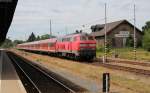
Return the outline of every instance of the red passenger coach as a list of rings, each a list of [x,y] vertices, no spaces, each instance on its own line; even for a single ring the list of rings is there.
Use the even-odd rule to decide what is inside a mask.
[[[41,51],[46,52],[56,52],[56,38],[52,38],[54,39],[49,39],[37,41],[26,43],[17,45],[17,48],[20,49],[28,50],[33,51],[39,51],[43,52]]]
[[[46,52],[51,53],[55,53],[57,55],[62,56],[66,56],[72,58],[82,58],[91,60],[92,59],[96,56],[96,41],[93,36],[90,35],[86,33],[74,33],[76,34],[72,34],[64,36],[60,38],[55,38],[43,40],[32,42],[21,44],[18,45],[17,48],[20,49],[35,51]]]

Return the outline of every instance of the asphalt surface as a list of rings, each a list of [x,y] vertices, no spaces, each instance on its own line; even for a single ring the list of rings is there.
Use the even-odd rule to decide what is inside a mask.
[[[16,71],[7,55],[6,54],[5,50],[0,50],[0,93],[26,93],[26,91],[23,86],[16,72]]]

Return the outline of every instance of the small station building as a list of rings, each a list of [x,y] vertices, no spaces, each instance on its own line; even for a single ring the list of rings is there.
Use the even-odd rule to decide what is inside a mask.
[[[113,47],[121,48],[122,47],[126,47],[126,44],[129,37],[131,37],[133,40],[134,34],[134,25],[132,25],[129,21],[125,20],[121,20],[119,21],[108,23],[107,24],[107,40],[108,40],[107,42]],[[97,41],[97,44],[100,45],[104,45],[105,31],[105,24],[98,24],[91,26],[91,31],[92,29],[91,35],[93,35]],[[137,44],[141,43],[143,34],[141,30],[136,27],[136,38]]]

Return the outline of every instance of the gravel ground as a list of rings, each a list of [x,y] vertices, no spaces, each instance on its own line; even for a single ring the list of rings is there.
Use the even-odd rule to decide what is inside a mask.
[[[73,74],[69,71],[59,70],[55,68],[51,67],[50,69],[46,64],[41,63],[43,62],[38,62],[38,63],[47,69],[48,69],[53,72],[60,75],[61,76],[67,79],[80,86],[88,90],[89,90],[90,93],[100,93],[102,87],[100,85],[101,85],[99,81],[99,84],[95,81],[86,79],[84,78],[82,78],[78,76]],[[36,61],[35,63],[37,63]]]
[[[101,67],[92,66],[87,64],[76,62],[71,60],[67,60],[54,57],[48,57],[50,56],[36,54],[19,51],[17,51],[15,50],[16,53],[25,57],[36,62],[37,63],[46,67],[49,69],[51,69],[57,73],[77,84],[78,84],[81,86],[90,90],[90,93],[100,93],[101,91],[102,77],[102,73],[105,72],[110,72],[111,76],[111,92],[114,93],[150,93],[150,88],[149,90],[150,85],[150,81],[149,83],[150,77],[144,77],[138,76],[134,74],[122,71],[116,70],[112,70]]]

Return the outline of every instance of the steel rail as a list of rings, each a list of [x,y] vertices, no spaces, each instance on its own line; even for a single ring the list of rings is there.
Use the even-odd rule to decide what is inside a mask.
[[[39,71],[51,79],[55,82],[60,85],[66,89],[70,91],[70,93],[76,93],[76,92],[62,83],[56,79],[51,76],[47,73],[43,71],[37,67],[32,64],[28,62],[26,62],[26,60],[21,58],[17,56],[15,56],[22,60],[27,64],[31,66]]]
[[[59,84],[70,91],[72,93],[76,93],[76,92],[62,83],[48,74],[42,70],[30,63],[29,63],[25,62],[30,65],[41,72],[45,75],[52,79],[53,80],[57,83]]]
[[[109,60],[108,64],[109,62],[111,63],[115,62],[113,63],[123,63],[127,64],[136,65],[148,67],[150,67],[150,63],[146,62],[148,63],[145,62],[141,63],[143,62],[139,62],[124,60],[126,61],[121,60],[109,59],[108,57],[108,62]],[[98,58],[94,61],[98,62],[103,59],[99,58]]]
[[[88,65],[100,66],[105,67],[110,69],[119,70],[125,71],[137,74],[141,75],[150,76],[150,70],[139,69],[130,67],[123,66],[115,65],[107,63],[97,63],[96,61],[96,64],[90,64]]]
[[[7,55],[9,55],[9,57],[14,61],[12,62],[16,62],[15,63],[24,74],[27,78],[37,90],[39,92],[37,93],[42,93],[40,90],[32,80],[26,73],[22,68],[20,65],[19,67],[19,65],[16,61],[12,56],[7,53]]]

